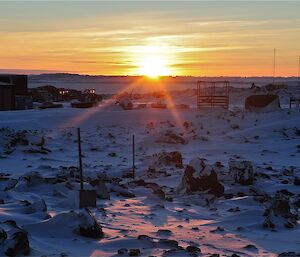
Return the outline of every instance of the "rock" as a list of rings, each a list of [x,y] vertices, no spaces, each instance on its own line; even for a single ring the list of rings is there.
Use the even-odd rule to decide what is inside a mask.
[[[174,166],[178,168],[183,168],[183,162],[181,153],[177,151],[172,151],[174,152],[162,152],[158,154],[157,153],[158,160],[158,164],[160,164],[160,163],[166,166]]]
[[[27,132],[25,131],[20,131],[15,134],[11,134],[10,136],[11,138],[9,144],[10,147],[16,147],[17,145],[26,146],[30,143],[29,142],[27,138],[26,137]]]
[[[257,251],[258,250],[256,246],[251,244],[247,245],[243,248],[249,250],[253,250]]]
[[[178,242],[176,240],[166,239],[159,239],[158,244],[169,247],[178,247]]]
[[[127,248],[120,248],[122,249],[118,249],[118,254],[121,255],[125,255],[126,254],[127,256],[128,250]]]
[[[152,178],[167,177],[168,175],[167,171],[164,169],[158,169],[153,167],[149,167],[147,171],[147,176],[148,178]]]
[[[284,252],[282,253],[281,253],[277,256],[280,257],[300,257],[300,253],[292,252]]]
[[[173,233],[169,230],[167,229],[166,229],[159,229],[157,232],[157,234],[162,235],[169,235]]]
[[[300,177],[295,177],[294,180],[294,185],[299,186],[300,186]]]
[[[81,220],[81,221],[78,228],[79,228],[79,231],[80,235],[91,238],[98,239],[102,238],[104,235],[103,231],[101,226],[97,221],[92,215],[90,211],[87,209],[85,209],[78,214],[78,215]]]
[[[139,249],[130,249],[129,252],[129,256],[139,256],[141,253]]]
[[[104,199],[109,200],[110,198],[110,196],[108,190],[104,181],[99,179],[95,179],[91,181],[90,182],[91,186],[92,185],[94,190],[96,190],[97,197],[101,199]]]
[[[195,246],[192,246],[190,245],[186,247],[186,251],[190,252],[191,253],[200,253],[201,251],[201,249]]]
[[[207,164],[204,159],[195,158],[190,161],[190,163],[186,168],[180,185],[179,186],[180,191],[184,190],[188,194],[201,191],[205,191],[218,197],[222,196],[224,192],[224,187],[218,180],[217,174],[212,166]]]
[[[145,235],[139,235],[137,238],[137,239],[142,240],[153,241],[153,238],[149,237],[151,236]]]
[[[254,171],[253,164],[249,161],[239,161],[231,159],[229,161],[229,172],[230,176],[234,179],[236,183],[238,183],[242,185],[252,185],[254,180]]]
[[[279,97],[276,95],[250,95],[252,96],[248,96],[245,101],[245,109],[250,111],[259,112],[267,112],[280,110],[280,104]]]
[[[169,130],[159,135],[155,141],[157,143],[177,144],[186,144],[187,142],[187,141],[183,136],[179,135],[172,131]]]
[[[28,239],[28,233],[24,230],[17,226],[16,222],[11,220],[11,221],[2,222],[0,226],[4,228],[1,229],[2,233],[0,234],[3,236],[2,241],[3,248],[5,255],[13,257],[23,255],[29,255],[30,251],[30,247]]]
[[[7,234],[4,229],[0,227],[0,246],[7,238]]]
[[[26,214],[30,214],[38,212],[47,212],[47,206],[44,200],[43,199],[39,199],[31,203],[29,201],[29,203],[26,207],[24,211]]]
[[[9,245],[10,245],[5,252],[6,255],[9,256],[17,256],[22,254],[23,255],[29,255],[30,251],[29,243],[27,235],[27,232],[23,230],[19,230],[13,234],[11,240],[12,240]]]
[[[281,221],[277,219],[280,218],[283,224],[286,228],[292,228],[297,224],[298,216],[294,214],[291,212],[291,208],[289,200],[290,197],[278,191],[275,195],[271,200],[270,206],[266,209],[265,214],[266,217],[264,223],[263,222],[264,227],[269,228],[275,228],[275,223],[274,221],[276,217],[278,222],[279,221]]]
[[[125,186],[122,186],[118,184],[109,184],[109,188],[111,192],[115,192],[120,195],[124,197],[129,198],[135,197],[134,193],[130,192]]]
[[[272,205],[271,207],[275,215],[277,215],[281,216],[285,218],[289,218],[291,215],[291,210],[288,197],[280,193],[276,193],[275,197],[273,199]]]
[[[152,189],[153,194],[157,195],[158,196],[162,199],[165,199],[165,193],[158,184],[149,182],[145,182],[144,180],[139,180],[135,181],[135,184],[139,185],[137,186],[142,186],[147,188]]]
[[[8,191],[12,189],[17,185],[18,181],[17,179],[2,177],[0,179],[0,191]]]
[[[36,172],[32,172],[25,174],[21,179],[27,183],[25,184],[29,187],[30,187],[42,184],[46,182],[44,178],[42,177],[40,173]]]

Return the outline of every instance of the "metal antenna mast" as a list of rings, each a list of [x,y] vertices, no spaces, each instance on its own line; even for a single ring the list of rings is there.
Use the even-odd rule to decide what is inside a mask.
[[[297,86],[298,84],[298,89],[300,92],[300,58],[299,56],[298,69],[298,81]]]
[[[274,48],[273,64],[273,85],[275,82],[275,75],[276,61],[276,48]]]

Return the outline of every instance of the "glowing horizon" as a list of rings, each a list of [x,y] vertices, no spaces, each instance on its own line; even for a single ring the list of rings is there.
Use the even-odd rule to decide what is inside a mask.
[[[272,76],[273,49],[277,48],[276,67],[276,76],[297,76],[297,66],[300,53],[300,19],[298,13],[300,2],[249,2],[245,1],[239,2],[207,2],[203,1],[185,2],[160,1],[154,2],[115,2],[15,2],[0,2],[1,15],[0,19],[1,59],[0,70],[19,70],[44,71],[63,72],[94,75],[125,75],[171,76]]]

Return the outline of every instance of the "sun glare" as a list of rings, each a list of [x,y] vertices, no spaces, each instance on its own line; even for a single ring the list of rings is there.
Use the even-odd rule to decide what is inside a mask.
[[[140,64],[139,70],[139,74],[146,76],[150,78],[157,78],[160,76],[165,76],[170,75],[170,72],[168,67],[166,63],[163,59],[158,56],[152,56],[148,57],[145,57]]]

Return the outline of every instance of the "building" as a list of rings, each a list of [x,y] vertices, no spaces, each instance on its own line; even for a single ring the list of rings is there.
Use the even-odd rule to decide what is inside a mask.
[[[32,100],[28,93],[27,82],[27,75],[12,75],[0,74],[0,111],[11,110],[18,110],[29,109],[33,107],[32,104]]]

